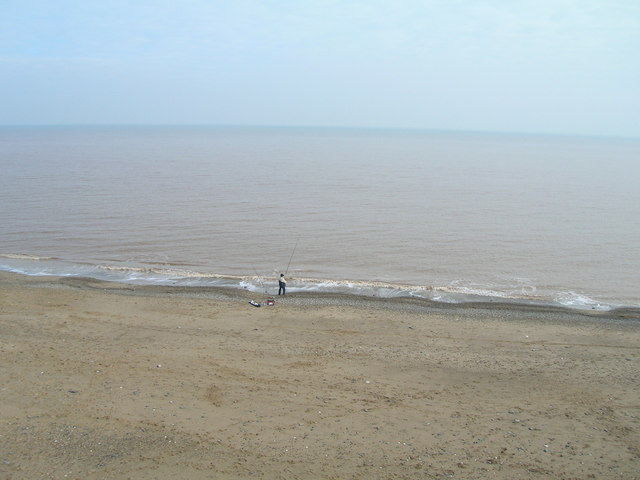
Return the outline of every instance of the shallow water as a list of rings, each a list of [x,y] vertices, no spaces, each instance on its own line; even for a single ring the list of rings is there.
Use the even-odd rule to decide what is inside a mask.
[[[640,140],[380,130],[176,127],[0,128],[0,269],[33,274],[69,274],[145,283],[223,284],[259,290],[273,288],[277,272],[288,271],[290,291],[303,290],[349,291],[369,295],[416,295],[443,301],[462,301],[475,296],[549,302],[583,308],[606,308],[619,305],[640,305],[640,188]]]

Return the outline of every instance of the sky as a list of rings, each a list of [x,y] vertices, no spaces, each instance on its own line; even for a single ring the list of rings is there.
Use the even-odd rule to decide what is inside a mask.
[[[326,126],[539,133],[640,137],[640,2],[636,0],[271,0],[0,0],[0,125],[75,125],[118,124]]]

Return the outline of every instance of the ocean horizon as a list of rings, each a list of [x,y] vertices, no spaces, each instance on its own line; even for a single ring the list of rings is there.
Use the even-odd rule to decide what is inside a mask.
[[[289,291],[328,291],[387,297],[409,296],[450,303],[492,299],[560,305],[578,309],[605,310],[622,306],[640,307],[640,209],[639,176],[640,139],[532,134],[319,127],[91,126],[0,126],[0,269],[30,275],[71,275],[134,283],[243,288],[258,292],[274,290],[279,272],[290,276]]]

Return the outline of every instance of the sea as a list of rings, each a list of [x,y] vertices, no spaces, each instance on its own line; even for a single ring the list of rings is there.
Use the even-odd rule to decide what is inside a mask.
[[[579,310],[603,310],[640,306],[640,139],[384,129],[160,126],[57,127],[0,127],[0,270],[30,275],[75,276],[138,284],[230,287],[275,295],[280,272],[288,277],[288,292],[329,292],[381,297],[413,297],[447,303],[495,301],[563,306]]]

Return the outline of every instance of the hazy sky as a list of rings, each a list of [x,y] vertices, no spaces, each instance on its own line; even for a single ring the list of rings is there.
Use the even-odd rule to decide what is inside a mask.
[[[640,1],[592,0],[298,0],[294,1],[258,0],[0,0],[0,124],[171,124],[349,126],[618,135],[640,137]]]

